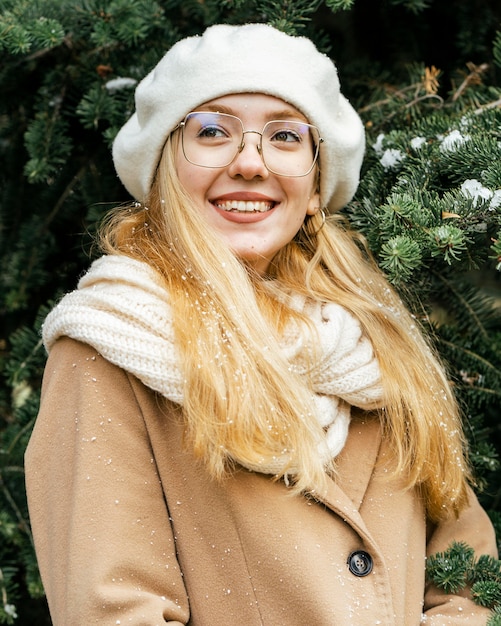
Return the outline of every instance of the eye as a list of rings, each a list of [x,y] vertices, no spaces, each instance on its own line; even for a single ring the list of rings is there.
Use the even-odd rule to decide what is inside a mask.
[[[234,129],[239,122],[236,119],[228,115],[210,112],[193,112],[187,116],[184,128],[184,138],[190,138],[211,145],[216,142],[224,142],[227,140],[232,140],[233,136],[239,133]]]
[[[286,143],[292,142],[301,143],[302,139],[301,135],[294,129],[287,128],[283,128],[275,132],[270,139],[277,142],[288,142]]]
[[[224,128],[214,125],[207,125],[202,127],[201,127],[197,133],[197,138],[214,139],[225,138],[231,136]]]

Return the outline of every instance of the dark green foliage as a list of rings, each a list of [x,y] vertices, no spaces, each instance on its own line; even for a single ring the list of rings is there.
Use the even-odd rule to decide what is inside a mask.
[[[129,200],[112,167],[109,150],[115,134],[133,110],[134,87],[170,46],[184,36],[199,34],[212,23],[268,22],[287,32],[308,35],[337,62],[344,90],[364,118],[368,134],[367,152],[360,189],[345,213],[366,237],[373,254],[421,322],[446,363],[463,409],[478,492],[501,538],[501,417],[501,320],[500,316],[501,222],[501,9],[498,0],[447,3],[413,0],[81,0],[0,0],[0,264],[0,310],[2,317],[0,345],[0,624],[49,624],[33,550],[24,491],[23,455],[37,412],[45,355],[39,332],[41,321],[54,300],[73,287],[93,253],[92,234],[107,208]],[[478,557],[474,564],[460,545],[454,554],[441,556],[436,563],[438,573],[443,559],[453,559],[453,572],[440,574],[447,585],[471,583],[476,602],[495,608],[489,626],[501,625],[499,602],[499,563]]]
[[[479,605],[498,610],[501,606],[501,561],[487,555],[482,555],[476,559],[473,549],[463,542],[454,542],[447,551],[433,555],[427,559],[426,572],[428,579],[447,593],[458,593],[468,585],[471,589],[472,597]]]
[[[493,611],[493,615],[492,616],[489,620],[486,626],[501,626],[501,608],[498,607],[498,608]]]
[[[474,557],[474,550],[470,547],[463,543],[455,543],[445,552],[436,554],[428,558],[426,570],[428,578],[437,586],[441,588],[447,593],[455,594],[464,588],[473,575]]]
[[[27,593],[33,598],[43,598],[43,590],[33,553],[33,548],[23,487],[24,480],[23,459],[24,453],[33,425],[39,402],[39,384],[41,373],[45,360],[44,350],[39,335],[37,321],[37,329],[22,327],[12,333],[9,338],[10,346],[9,358],[2,361],[1,371],[5,387],[1,388],[0,401],[1,418],[0,443],[0,588],[3,602],[0,608],[0,623],[13,624],[18,622],[14,617],[19,614],[18,601]]]
[[[334,12],[341,10],[347,10],[353,7],[354,0],[326,0],[325,5]]]
[[[498,102],[501,89],[474,82],[459,98],[456,91],[449,100],[426,98],[427,89],[432,96],[438,89],[438,75],[414,65],[410,71],[413,88],[399,90],[396,97],[381,98],[381,93],[375,94],[373,102],[365,105],[363,114],[368,126],[368,147],[361,187],[347,211],[350,219],[365,235],[375,257],[429,333],[448,367],[465,414],[465,424],[471,443],[471,459],[477,474],[478,486],[496,502],[501,498],[499,476],[500,423],[498,410],[501,400],[501,315],[499,305],[499,289],[501,209],[501,109]]]
[[[258,3],[258,8],[262,15],[266,17],[266,21],[276,28],[292,35],[303,34],[302,31],[307,23],[311,20],[311,16],[319,7],[322,3],[322,0],[309,0],[287,1],[279,3],[273,0],[262,0]]]

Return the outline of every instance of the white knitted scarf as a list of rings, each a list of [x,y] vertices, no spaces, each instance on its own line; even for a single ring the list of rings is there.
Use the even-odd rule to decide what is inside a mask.
[[[59,337],[66,336],[91,345],[107,360],[137,377],[147,386],[177,404],[183,405],[183,373],[180,364],[180,352],[175,342],[169,296],[159,275],[145,263],[119,255],[100,257],[79,281],[78,289],[66,295],[49,314],[43,325],[43,340],[48,352]],[[279,344],[294,371],[307,374],[313,388],[312,409],[325,432],[325,440],[318,450],[325,462],[338,455],[346,441],[350,419],[350,404],[370,410],[381,405],[382,393],[379,368],[370,342],[362,333],[359,323],[342,307],[333,303],[306,304],[304,298],[296,297],[291,299],[293,306],[309,315],[317,332],[320,346],[318,363],[311,369],[311,345],[294,325],[287,326]],[[244,464],[248,469],[267,474],[280,474],[290,459],[273,457],[251,466]]]

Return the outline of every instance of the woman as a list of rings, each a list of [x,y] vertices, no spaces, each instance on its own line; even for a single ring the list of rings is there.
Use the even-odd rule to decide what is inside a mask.
[[[203,35],[178,42],[136,89],[136,112],[119,133],[112,149],[117,173],[137,203],[112,215],[102,231],[103,255],[46,319],[43,335],[49,354],[39,415],[26,456],[27,490],[38,558],[54,625],[125,624],[259,625],[483,624],[490,612],[474,604],[467,593],[449,596],[425,584],[425,556],[446,549],[453,540],[467,542],[479,553],[497,554],[492,527],[467,484],[469,476],[457,409],[443,371],[414,322],[356,240],[335,218],[324,219],[345,205],[356,190],[364,147],[363,124],[341,93],[334,65],[305,38],[290,37],[266,25],[212,26]]]

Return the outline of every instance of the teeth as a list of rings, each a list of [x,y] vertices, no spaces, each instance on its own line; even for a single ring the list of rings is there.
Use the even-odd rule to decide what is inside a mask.
[[[239,201],[229,200],[231,201],[219,202],[215,203],[218,208],[225,211],[253,212],[265,212],[269,210],[273,207],[273,203],[269,202],[259,201]]]

